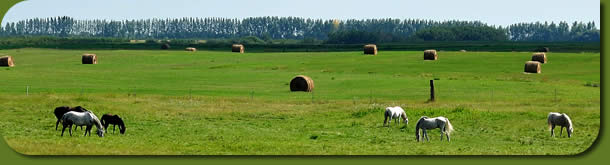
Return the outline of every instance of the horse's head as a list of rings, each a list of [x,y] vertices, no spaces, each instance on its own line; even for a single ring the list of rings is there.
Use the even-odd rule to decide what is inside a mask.
[[[103,129],[99,129],[98,127],[97,131],[97,135],[100,137],[104,137],[104,130]]]
[[[405,118],[404,121],[405,124],[408,124],[409,121],[408,118]]]

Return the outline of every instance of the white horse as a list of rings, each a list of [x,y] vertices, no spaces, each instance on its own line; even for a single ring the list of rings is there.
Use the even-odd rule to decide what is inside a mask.
[[[570,138],[572,133],[573,133],[573,126],[572,122],[570,118],[567,114],[564,113],[550,112],[548,116],[548,125],[551,132],[551,136],[554,137],[554,129],[556,125],[562,126],[561,127],[560,132],[560,137],[562,134],[563,129],[565,126],[568,133],[568,138]]]
[[[407,116],[405,112],[401,107],[398,106],[394,107],[388,107],[386,108],[384,117],[385,117],[383,126],[385,126],[387,122],[389,127],[391,122],[393,118],[398,125],[400,123],[395,120],[403,118],[402,119],[402,121],[407,124],[408,124],[408,120]],[[389,121],[388,119],[389,117]]]
[[[447,138],[447,141],[450,141],[450,133],[454,130],[453,127],[448,119],[442,116],[434,118],[428,118],[427,116],[423,116],[417,121],[416,126],[416,130],[415,132],[417,141],[420,141],[420,133],[419,129],[422,129],[423,135],[421,139],[423,142],[424,138],[428,141],[429,141],[426,129],[433,129],[440,128],[441,132],[440,138],[443,139],[443,133],[445,133]]]
[[[65,132],[66,127],[69,127],[70,136],[72,136],[72,125],[81,126],[86,126],[86,128],[84,136],[86,136],[88,132],[90,137],[92,125],[95,125],[97,129],[97,135],[100,137],[104,137],[104,128],[97,116],[90,111],[81,112],[69,111],[71,112],[67,112],[62,116],[61,120],[63,127],[61,136],[63,136],[64,130]]]

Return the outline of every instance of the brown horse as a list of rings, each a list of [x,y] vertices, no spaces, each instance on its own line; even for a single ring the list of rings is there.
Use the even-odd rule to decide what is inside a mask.
[[[113,134],[115,131],[116,125],[119,125],[120,133],[123,134],[125,133],[125,125],[122,119],[119,115],[108,114],[104,114],[101,119],[101,122],[107,132],[108,125],[111,124],[113,125]]]
[[[56,124],[56,130],[57,130],[60,120],[65,113],[72,111],[78,112],[82,112],[89,111],[84,108],[80,106],[73,107],[65,106],[59,106],[61,107],[56,107],[54,111],[54,115],[55,115],[57,119]],[[82,130],[82,125],[81,128]]]

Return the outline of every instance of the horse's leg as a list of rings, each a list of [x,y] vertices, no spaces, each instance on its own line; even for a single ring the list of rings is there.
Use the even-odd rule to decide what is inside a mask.
[[[440,141],[444,140],[443,139],[443,130],[441,128],[440,133]]]
[[[447,134],[446,133],[447,141],[450,142],[450,136],[451,135]]]
[[[426,129],[424,129],[422,130],[423,134],[423,138],[427,139],[426,140],[426,141],[430,141],[429,140]]]
[[[561,126],[560,131],[560,137],[562,137],[562,132],[564,128],[564,126]]]
[[[113,124],[113,135],[115,132],[116,124]]]
[[[61,136],[63,136],[66,126],[67,125],[63,125],[62,132]]]
[[[60,122],[60,120],[59,118],[56,122],[56,130],[57,130],[59,122]]]
[[[554,130],[555,126],[554,123],[551,127],[551,136],[554,137]]]
[[[72,124],[69,125],[69,131],[71,137],[72,135]]]

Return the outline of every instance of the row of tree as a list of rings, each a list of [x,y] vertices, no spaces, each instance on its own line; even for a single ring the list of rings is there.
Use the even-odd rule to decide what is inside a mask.
[[[593,22],[586,23],[574,22],[570,27],[566,22],[554,23],[521,23],[503,27],[490,26],[478,21],[437,21],[414,19],[362,19],[336,20],[308,19],[296,17],[253,17],[241,19],[215,18],[148,19],[119,21],[109,20],[77,20],[65,17],[36,18],[7,23],[0,30],[0,36],[46,36],[69,37],[73,36],[82,37],[108,37],[130,39],[202,39],[225,38],[239,38],[249,36],[254,36],[264,40],[277,39],[303,39],[328,40],[332,43],[342,43],[341,37],[360,35],[361,41],[390,42],[403,41],[407,39],[426,40],[459,41],[494,40],[532,41],[599,41],[599,31]]]

